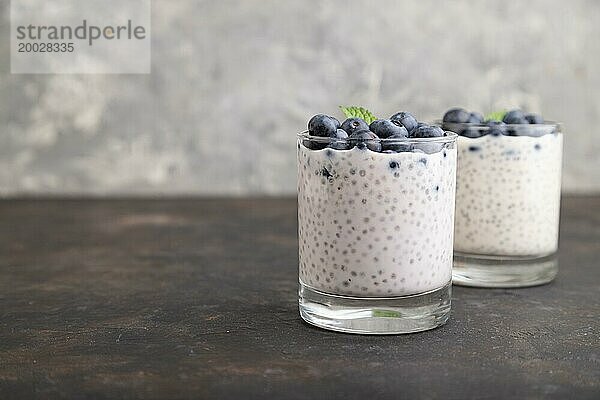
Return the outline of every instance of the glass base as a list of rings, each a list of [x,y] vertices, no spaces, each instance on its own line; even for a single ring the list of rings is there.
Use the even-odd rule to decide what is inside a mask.
[[[555,278],[558,272],[558,260],[555,254],[534,258],[511,258],[496,256],[485,256],[454,252],[453,284],[464,286],[498,288],[509,288],[534,286],[549,283]]]
[[[415,295],[385,298],[353,297],[330,294],[318,291],[299,282],[299,307],[301,317],[307,322],[318,327],[335,331],[360,334],[399,334],[410,333],[433,329],[446,323],[450,314],[451,304],[451,283],[439,289]]]

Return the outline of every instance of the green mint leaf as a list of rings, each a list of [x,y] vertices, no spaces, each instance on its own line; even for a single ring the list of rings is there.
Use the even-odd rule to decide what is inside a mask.
[[[500,110],[502,111],[497,111],[489,113],[485,116],[485,120],[487,121],[489,120],[502,121],[503,118],[507,112],[506,110]]]
[[[354,118],[352,117],[362,118],[368,125],[372,122],[377,119],[370,111],[362,107],[352,106],[340,106],[341,110],[347,118]]]

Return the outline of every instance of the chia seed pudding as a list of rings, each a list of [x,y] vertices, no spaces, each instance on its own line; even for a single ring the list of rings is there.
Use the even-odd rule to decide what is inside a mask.
[[[336,139],[325,148],[315,148],[307,134],[301,134],[298,143],[299,277],[302,284],[319,291],[331,294],[366,297],[405,296],[428,292],[448,285],[451,281],[456,159],[455,134],[450,137],[412,138],[403,137],[403,144],[392,146],[385,143],[390,139],[376,139],[380,145],[346,146],[331,145]],[[385,150],[386,146],[397,150]]]
[[[457,252],[492,256],[539,257],[554,253],[558,246],[562,151],[563,137],[556,124],[544,123],[541,117],[532,118],[533,123],[523,120],[515,110],[504,117],[505,123],[479,124],[445,122],[443,127],[461,134],[457,141],[458,155],[454,248]]]
[[[375,296],[389,295],[400,296],[425,292],[444,286],[451,278],[456,149],[446,149],[434,154],[406,152],[394,154],[377,153],[367,149],[337,150],[328,149],[313,151],[299,144],[298,150],[299,170],[298,184],[299,202],[299,235],[300,279],[304,284],[328,293],[348,295]]]

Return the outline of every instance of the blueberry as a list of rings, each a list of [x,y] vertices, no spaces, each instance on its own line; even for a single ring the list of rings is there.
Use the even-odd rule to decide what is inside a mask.
[[[309,122],[308,126],[309,128],[309,134],[312,136],[333,138],[334,139],[344,139],[339,141],[333,141],[328,144],[327,142],[318,142],[317,140],[305,139],[303,140],[303,144],[308,148],[312,150],[320,150],[329,147],[335,149],[347,149],[348,145],[346,140],[348,136],[347,133],[339,128],[340,125],[338,120],[333,117],[321,114],[313,116]]]
[[[332,137],[340,126],[339,122],[336,118],[322,114],[318,114],[311,118],[308,124],[308,131],[311,136],[328,137]]]
[[[334,149],[341,150],[345,150],[349,149],[348,135],[347,132],[341,129],[337,129],[335,135],[330,138],[335,139],[330,142],[330,143],[328,147]]]
[[[412,131],[410,135],[413,138],[423,138],[440,137],[444,137],[444,132],[439,126],[433,126],[425,125],[420,127],[419,127]]]
[[[477,138],[486,134],[487,132],[479,127],[473,126],[468,126],[461,131],[459,135],[470,138]]]
[[[387,138],[393,135],[404,135],[404,137],[408,137],[408,132],[404,126],[400,126],[395,124],[389,120],[374,120],[370,125],[370,130],[374,133],[380,138]]]
[[[521,110],[516,109],[508,112],[504,115],[502,122],[506,123],[507,124],[528,124],[529,122],[525,119],[525,115],[524,114]]]
[[[543,124],[544,122],[543,118],[540,115],[532,113],[530,113],[525,115],[525,119],[527,120],[529,124]]]
[[[411,138],[430,138],[441,137],[445,136],[445,132],[438,126],[433,126],[425,125],[416,129],[411,132]],[[432,154],[441,151],[444,145],[441,143],[418,142],[413,145],[413,151],[421,151],[428,154]]]
[[[410,152],[412,149],[412,145],[406,142],[407,135],[403,132],[397,135],[393,135],[387,138],[383,141],[382,146],[385,153],[389,151],[394,152]]]
[[[348,118],[342,123],[341,128],[349,134],[347,135],[351,135],[356,132],[365,130],[369,131],[369,126],[363,119],[359,118]]]
[[[327,143],[323,143],[317,142],[313,140],[308,139],[304,139],[302,143],[306,147],[311,150],[319,150],[323,149],[327,147]]]
[[[335,139],[347,139],[348,137],[348,136],[347,132],[340,128],[339,127],[336,131]]]
[[[404,126],[407,130],[409,132],[416,128],[418,126],[418,122],[415,117],[411,114],[407,112],[402,111],[397,113],[390,117],[390,120],[395,124],[400,126]]]
[[[378,137],[372,132],[368,130],[360,130],[353,133],[349,136],[349,139],[351,147],[355,146],[360,149],[365,149],[367,148],[373,151],[378,152],[382,149],[381,143]]]
[[[304,139],[303,144],[308,148],[312,150],[320,150],[328,147],[332,149],[343,150],[349,149],[348,135],[345,131],[341,129],[337,129],[331,133],[328,137],[332,139],[330,141],[328,144],[326,141],[320,142],[316,140],[312,139]]]
[[[431,125],[430,127],[432,130],[437,136],[434,137],[440,137],[447,136],[445,131],[440,127],[436,125]]]
[[[428,126],[428,124],[424,122],[418,122],[417,125],[411,130],[414,130],[420,127],[424,126]]]
[[[484,118],[482,114],[477,112],[471,112],[467,121],[465,122],[473,124],[479,124],[483,123]]]
[[[505,123],[500,121],[495,121],[491,120],[493,121],[487,121],[486,124],[489,127],[488,134],[495,136],[505,135],[509,135],[509,132],[507,128]]]
[[[452,108],[445,113],[443,117],[443,122],[462,123],[467,123],[470,117],[470,113],[462,108]]]

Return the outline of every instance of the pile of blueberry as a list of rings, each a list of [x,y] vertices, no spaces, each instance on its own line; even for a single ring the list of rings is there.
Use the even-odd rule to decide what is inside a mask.
[[[490,119],[485,121],[483,115],[477,112],[470,112],[462,108],[452,108],[445,113],[443,119],[443,128],[453,131],[462,136],[473,138],[477,138],[488,134],[496,136],[540,136],[546,133],[551,133],[553,130],[551,126],[534,127],[535,129],[518,125],[529,125],[533,124],[538,125],[544,124],[544,120],[540,115],[531,113],[525,113],[518,109],[511,110],[505,113],[501,121]]]
[[[399,112],[386,119],[377,119],[369,124],[361,118],[353,117],[347,119],[341,124],[335,117],[319,114],[312,117],[308,124],[309,135],[321,138],[328,138],[321,141],[306,139],[302,143],[311,150],[319,150],[327,147],[339,150],[348,150],[354,147],[361,149],[367,149],[377,152],[389,153],[419,150],[417,144],[407,143],[406,138],[430,138],[446,136],[446,134],[440,127],[420,122],[411,114],[407,112]],[[426,152],[431,152],[426,149],[420,149]],[[391,139],[383,141],[379,139]]]

